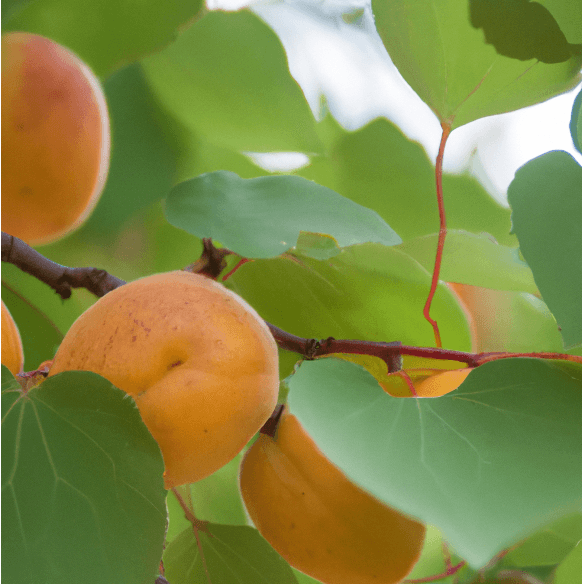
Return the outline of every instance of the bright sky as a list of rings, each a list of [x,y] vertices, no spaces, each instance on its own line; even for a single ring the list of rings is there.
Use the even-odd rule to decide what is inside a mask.
[[[442,132],[436,117],[407,84],[392,64],[375,30],[369,4],[366,0],[278,0],[257,2],[241,0],[208,0],[209,8],[236,9],[248,5],[276,30],[287,51],[291,73],[301,86],[314,113],[318,115],[321,94],[325,95],[329,107],[334,116],[346,129],[357,129],[378,116],[383,116],[393,121],[411,138],[421,143],[434,162]],[[574,148],[569,131],[570,112],[580,85],[576,90],[534,106],[511,113],[485,118],[454,130],[446,146],[444,168],[450,171],[472,170],[496,198],[505,202],[507,188],[518,168],[532,158],[550,150],[560,149],[568,151],[582,163],[582,158]],[[363,17],[350,26],[342,18],[342,13],[355,11],[358,7],[365,8]],[[301,154],[281,160],[281,167],[301,165],[305,158]],[[273,156],[264,156],[259,158],[266,168]]]

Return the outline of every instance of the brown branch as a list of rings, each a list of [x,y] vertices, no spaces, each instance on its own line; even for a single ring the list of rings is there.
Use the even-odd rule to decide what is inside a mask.
[[[109,274],[104,270],[93,268],[68,268],[50,260],[29,246],[25,242],[14,236],[2,232],[2,239],[1,258],[3,262],[11,263],[49,286],[63,299],[71,298],[72,288],[85,288],[98,297],[104,296],[108,292],[124,284],[123,280]]]
[[[582,363],[582,357],[558,353],[469,353],[439,348],[401,345],[400,341],[384,342],[328,338],[320,340],[300,337],[287,332],[270,323],[266,323],[280,348],[297,353],[305,359],[310,360],[333,354],[355,354],[375,356],[385,361],[388,373],[396,373],[402,369],[402,356],[407,355],[439,360],[449,360],[467,364],[468,367],[476,367],[492,360],[520,357],[567,360]],[[99,297],[124,284],[124,281],[96,268],[69,268],[51,261],[19,239],[2,232],[2,261],[10,262],[53,288],[64,299],[69,298],[73,288],[85,288]],[[202,258],[187,268],[190,271],[196,271],[196,267],[200,268],[202,273],[210,277],[210,272],[215,273],[219,266],[223,266],[224,256],[231,254],[229,250],[218,249],[213,246],[211,240],[205,240]]]

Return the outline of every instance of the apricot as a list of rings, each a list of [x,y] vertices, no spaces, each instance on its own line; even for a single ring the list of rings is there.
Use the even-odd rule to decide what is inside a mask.
[[[465,368],[463,369],[451,370],[433,375],[424,380],[415,387],[418,397],[428,398],[429,397],[438,397],[450,393],[459,387],[467,377],[473,368]]]
[[[32,245],[48,243],[77,228],[87,217],[97,202],[105,183],[109,165],[110,143],[110,128],[105,96],[98,80],[89,68],[72,52],[48,38],[24,32],[11,32],[2,36],[2,204],[2,229]]]
[[[68,370],[88,370],[99,374],[134,398],[143,420],[160,447],[165,463],[164,475],[166,488],[197,481],[208,476],[234,458],[269,417],[276,404],[279,386],[277,346],[267,326],[253,308],[237,295],[220,284],[203,276],[183,271],[175,271],[145,277],[119,287],[101,298],[75,321],[65,336],[56,354],[49,377]]]
[[[24,356],[22,343],[18,328],[13,318],[8,309],[2,300],[1,307],[1,363],[5,365],[15,376],[23,371],[24,360]]]
[[[259,532],[291,566],[327,584],[389,584],[399,582],[409,573],[420,555],[424,543],[425,525],[384,504],[354,484],[326,458],[293,415],[284,412],[274,438],[262,433],[244,456],[240,472],[240,488],[247,511]]]

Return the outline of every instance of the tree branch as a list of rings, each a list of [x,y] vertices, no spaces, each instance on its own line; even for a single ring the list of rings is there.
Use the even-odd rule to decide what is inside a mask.
[[[439,360],[449,360],[467,364],[468,367],[476,367],[490,361],[507,358],[524,357],[565,360],[582,363],[582,357],[558,353],[513,353],[499,352],[479,353],[475,354],[439,348],[410,346],[402,345],[400,341],[384,342],[328,338],[319,340],[300,337],[287,332],[274,325],[266,322],[280,348],[297,353],[305,359],[310,360],[333,354],[351,354],[370,355],[382,359],[386,363],[388,373],[396,373],[402,369],[402,356],[407,355]],[[19,239],[2,232],[2,261],[11,263],[50,286],[64,299],[70,298],[73,288],[85,288],[100,298],[126,282],[102,270],[95,268],[68,268],[51,261]],[[218,268],[224,269],[224,258],[231,251],[214,248],[210,240],[205,240],[202,257],[186,269],[216,279],[219,273]]]
[[[108,292],[122,285],[126,282],[109,274],[104,270],[93,268],[68,268],[50,260],[29,246],[19,238],[2,232],[2,240],[1,257],[2,261],[10,263],[48,285],[63,299],[71,298],[73,288],[85,288],[98,297],[104,296]]]

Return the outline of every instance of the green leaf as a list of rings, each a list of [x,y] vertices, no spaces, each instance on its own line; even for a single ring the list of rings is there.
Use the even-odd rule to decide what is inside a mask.
[[[556,570],[553,582],[555,584],[578,584],[580,581],[580,575],[582,572],[582,543],[579,542],[577,546],[569,554]]]
[[[294,151],[317,152],[322,148],[315,130],[315,119],[300,88],[290,75],[283,47],[274,32],[258,17],[245,9],[235,13],[211,12],[184,32],[176,42],[163,51],[146,58],[142,62],[150,82],[161,102],[189,128],[215,144],[229,147],[238,151],[264,152],[273,151]]]
[[[448,230],[445,243],[440,274],[442,280],[501,290],[512,290],[536,293],[537,289],[531,271],[525,262],[521,260],[517,249],[500,245],[486,233],[478,235],[458,230]],[[400,245],[400,249],[415,259],[430,272],[434,266],[438,237],[437,233],[410,240]]]
[[[421,555],[413,569],[408,575],[406,579],[411,580],[426,579],[426,581],[435,581],[434,576],[438,574],[445,574],[449,565],[456,565],[463,560],[450,548],[450,546],[443,537],[442,533],[435,527],[427,525],[425,539]],[[447,578],[438,578],[438,584],[455,584],[467,580],[467,576],[474,573],[468,566],[465,566]],[[448,566],[444,552],[444,545],[450,554],[450,563]]]
[[[422,99],[429,105],[441,122],[449,124],[454,128],[486,116],[514,110],[538,103],[572,88],[579,82],[582,53],[567,42],[551,14],[539,4],[518,0],[511,2],[491,2],[487,0],[472,0],[468,2],[423,0],[411,3],[406,0],[373,0],[372,7],[379,34],[392,60],[405,79]]]
[[[196,514],[199,518],[216,523],[231,525],[247,525],[247,518],[240,494],[238,477],[242,454],[239,454],[231,461],[208,477],[190,485],[189,487],[192,499],[195,503]]]
[[[328,187],[359,204],[374,210],[405,240],[434,233],[439,229],[438,207],[435,186],[435,169],[421,145],[406,138],[400,129],[386,119],[377,119],[355,132],[348,132],[336,126],[328,117],[322,124],[328,130],[330,125],[334,136],[326,157],[314,157],[310,166],[295,173]],[[443,191],[449,229],[461,229],[475,233],[488,232],[501,244],[517,246],[516,238],[510,235],[510,211],[493,199],[476,179],[467,174],[457,175],[445,173],[443,177]]]
[[[569,127],[574,145],[579,152],[582,153],[582,89],[578,94],[573,105],[571,119]]]
[[[522,254],[532,270],[537,287],[561,328],[565,346],[568,348],[582,343],[582,306],[580,295],[582,287],[582,168],[567,152],[555,151],[543,155],[527,163],[518,170],[508,190],[508,199],[512,209],[513,230],[518,237]]]
[[[30,32],[46,36],[71,49],[92,68],[98,76],[105,77],[116,69],[164,47],[176,37],[178,28],[194,17],[203,5],[201,0],[177,0],[171,4],[172,9],[168,11],[168,5],[154,0],[142,0],[137,4],[132,0],[31,0],[14,5],[9,15],[2,21],[2,32],[17,30]]]
[[[569,43],[582,43],[582,4],[574,0],[538,0],[536,1],[550,11],[552,16],[555,20]]]
[[[2,282],[3,286],[2,295],[9,289],[37,309],[64,334],[83,311],[94,302],[95,298],[89,293],[82,290],[76,291],[67,301],[63,301],[50,287],[34,277],[22,271],[14,265],[5,262],[2,266]],[[29,356],[35,360],[30,364],[33,368],[41,362],[36,360],[35,353],[40,350],[41,361],[52,358],[53,354],[46,356],[45,350],[49,347],[43,344],[51,339],[51,334],[44,339],[38,339],[44,346],[37,345],[38,349],[33,349],[34,353]],[[34,329],[38,327],[36,320],[28,323],[24,322],[22,334],[40,334]],[[43,254],[50,258],[50,254],[45,254],[43,248]],[[30,358],[25,354],[25,360]],[[24,347],[26,343],[23,337]]]
[[[430,286],[431,275],[410,257],[394,248],[375,244],[363,244],[343,249],[338,255],[324,262],[297,255],[245,263],[225,284],[247,300],[265,320],[293,334],[306,338],[324,339],[331,336],[337,339],[357,339],[383,342],[398,341],[408,345],[434,346],[435,342],[432,327],[424,318],[422,311]],[[450,290],[444,284],[439,284],[430,312],[438,322],[444,347],[462,351],[471,351],[469,329],[464,313]],[[387,377],[386,364],[378,358],[354,355],[345,357],[363,363],[382,383]],[[282,352],[280,358],[281,371],[290,370],[300,358],[296,353]],[[404,366],[409,367],[411,359],[404,357]]]
[[[167,196],[172,186],[177,167],[177,152],[179,145],[165,135],[160,122],[163,118],[160,108],[156,103],[139,65],[134,64],[117,72],[108,79],[104,86],[109,109],[112,133],[114,142],[106,186],[95,209],[83,227],[101,235],[107,235],[119,229],[127,219],[139,210]]]
[[[309,338],[340,338],[385,341],[399,340],[406,344],[434,346],[434,337],[431,325],[424,319],[422,311],[430,286],[431,275],[410,257],[394,248],[375,244],[363,244],[343,249],[340,254],[326,261],[320,261],[307,257],[283,257],[246,263],[227,281],[227,285],[246,299],[264,319],[294,334]],[[438,288],[431,312],[438,321],[445,347],[458,350],[469,350],[470,344],[467,324],[460,307],[447,287],[441,284]]]
[[[143,423],[133,400],[98,375],[86,372],[68,372],[49,378],[25,394],[3,366],[2,379],[2,528],[6,536],[2,538],[3,578],[13,583],[64,582],[144,584],[153,582],[161,555],[166,524],[165,491],[163,487],[163,462],[159,448]]]
[[[16,322],[22,341],[25,360],[24,365],[24,371],[30,371],[37,368],[43,361],[52,359],[63,338],[63,334],[48,317],[25,297],[19,294],[3,283],[2,288],[2,298]]]
[[[457,552],[474,567],[482,567],[496,553],[552,520],[579,509],[582,502],[582,424],[582,368],[578,365],[563,367],[554,362],[531,359],[506,359],[487,363],[475,369],[458,389],[440,398],[392,398],[361,368],[340,360],[323,359],[315,362],[305,361],[289,381],[289,407],[325,454],[353,480],[386,503],[438,527]]]
[[[575,513],[551,523],[543,529],[531,536],[523,543],[510,551],[504,558],[504,562],[514,566],[521,567],[547,565],[554,565],[560,563],[572,550],[582,538],[582,513]]]
[[[242,179],[233,172],[219,171],[200,176],[177,185],[170,193],[166,202],[166,216],[171,224],[201,238],[210,237],[219,241],[228,248],[242,256],[252,258],[265,258],[277,256],[295,245],[301,231],[320,232],[332,235],[342,247],[369,241],[392,245],[402,242],[397,234],[373,211],[360,206],[325,187],[297,176],[268,176],[251,179]]]
[[[186,529],[167,546],[163,558],[166,578],[173,584],[188,584],[208,581],[224,584],[297,584],[291,568],[254,528],[246,526],[232,526],[216,524],[207,524],[208,534],[198,529],[198,536],[202,550],[201,554],[193,529]]]

